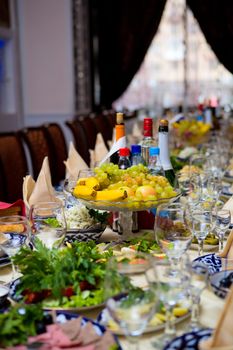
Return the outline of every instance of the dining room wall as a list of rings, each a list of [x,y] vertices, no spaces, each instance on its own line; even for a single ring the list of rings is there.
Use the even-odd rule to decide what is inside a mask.
[[[44,122],[59,122],[62,126],[64,121],[71,118],[74,114],[74,92],[73,69],[73,46],[72,23],[71,0],[21,0],[17,2],[18,6],[19,44],[20,51],[22,96],[23,114],[23,122],[24,126],[28,126],[39,125]]]

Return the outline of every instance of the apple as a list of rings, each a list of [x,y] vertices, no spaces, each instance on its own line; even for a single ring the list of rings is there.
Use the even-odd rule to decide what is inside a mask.
[[[148,198],[148,196],[156,196],[156,192],[155,188],[149,185],[142,185],[144,186],[139,186],[136,190],[135,194],[137,195],[135,196],[142,197],[144,199]]]

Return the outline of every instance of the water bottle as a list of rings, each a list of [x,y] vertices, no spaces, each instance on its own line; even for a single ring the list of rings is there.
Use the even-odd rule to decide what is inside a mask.
[[[165,176],[165,173],[163,169],[162,165],[160,161],[159,155],[160,153],[160,149],[157,147],[150,147],[149,152],[149,162],[148,166],[149,172],[153,175],[161,176]]]
[[[119,153],[119,160],[118,165],[119,169],[124,169],[122,170],[129,168],[131,165],[130,158],[129,160],[130,152],[129,148],[125,147],[124,148],[120,148]]]
[[[141,146],[139,145],[131,145],[131,161],[132,165],[145,164],[145,162],[141,154]]]

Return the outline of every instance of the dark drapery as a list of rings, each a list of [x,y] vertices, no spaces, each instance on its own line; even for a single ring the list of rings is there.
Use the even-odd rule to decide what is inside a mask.
[[[233,73],[233,0],[187,0],[187,3],[199,23],[201,29],[207,41],[215,53],[219,60],[229,71]]]
[[[110,107],[112,103],[123,93],[138,70],[141,64],[149,46],[158,28],[164,8],[166,0],[97,0],[96,2],[98,17],[99,56],[98,62],[100,86],[100,102],[103,106]]]

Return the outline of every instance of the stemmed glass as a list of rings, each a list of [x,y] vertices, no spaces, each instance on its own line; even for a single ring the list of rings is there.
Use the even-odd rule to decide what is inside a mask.
[[[55,202],[39,202],[36,204],[31,206],[29,214],[29,219],[31,224],[32,232],[32,243],[35,244],[35,237],[37,237],[46,247],[50,249],[55,248],[59,248],[62,244],[65,238],[66,232],[66,221],[64,211],[64,205],[60,200]]]
[[[204,240],[208,234],[212,231],[214,227],[213,214],[213,209],[211,204],[205,205],[205,202],[203,205],[199,205],[193,206],[187,205],[184,212],[185,221],[192,232],[197,239],[198,243],[198,256],[204,255],[203,254],[203,250]]]
[[[155,312],[158,299],[156,293],[157,289],[154,287],[158,284],[156,273],[156,269],[153,263],[152,258],[149,254],[136,253],[129,256],[127,254],[123,253],[109,259],[107,266],[105,281],[105,286],[104,290],[105,294],[107,308],[111,316],[119,326],[127,337],[132,340],[132,338],[140,336],[143,332]],[[139,350],[139,342],[134,341],[135,348]]]
[[[11,216],[0,217],[0,248],[10,257],[12,266],[12,280],[15,280],[16,270],[13,259],[14,255],[16,255],[22,246],[29,244],[31,231],[29,222],[26,217],[17,215]]]
[[[187,292],[191,300],[191,320],[188,326],[187,332],[201,327],[199,320],[199,315],[200,297],[203,290],[207,287],[209,274],[208,273],[208,267],[201,263],[197,262],[193,262],[191,265],[189,261],[184,261],[184,270],[187,276],[186,283],[188,282]]]
[[[184,273],[186,267],[183,262],[183,259],[188,260],[187,254],[183,254],[182,258],[181,258],[176,266],[176,273],[174,274],[172,269],[173,269],[168,260],[157,260],[156,263],[157,274],[159,283],[158,282],[159,289],[158,287],[159,299],[163,304],[166,311],[166,321],[164,334],[153,341],[152,344],[156,349],[163,349],[165,345],[169,342],[176,336],[176,332],[175,325],[173,321],[173,308],[179,303],[187,298],[187,292],[188,280],[187,273]]]
[[[181,257],[188,249],[191,244],[193,236],[192,232],[189,227],[184,217],[184,213],[185,207],[182,203],[173,203],[169,204],[162,204],[158,206],[156,213],[154,228],[155,238],[158,244],[167,256],[175,270],[177,264]]]
[[[229,228],[231,223],[231,213],[230,211],[225,209],[221,209],[215,208],[214,211],[213,215],[215,220],[215,231],[219,239],[219,252],[223,250],[223,246],[224,238],[226,232]]]

